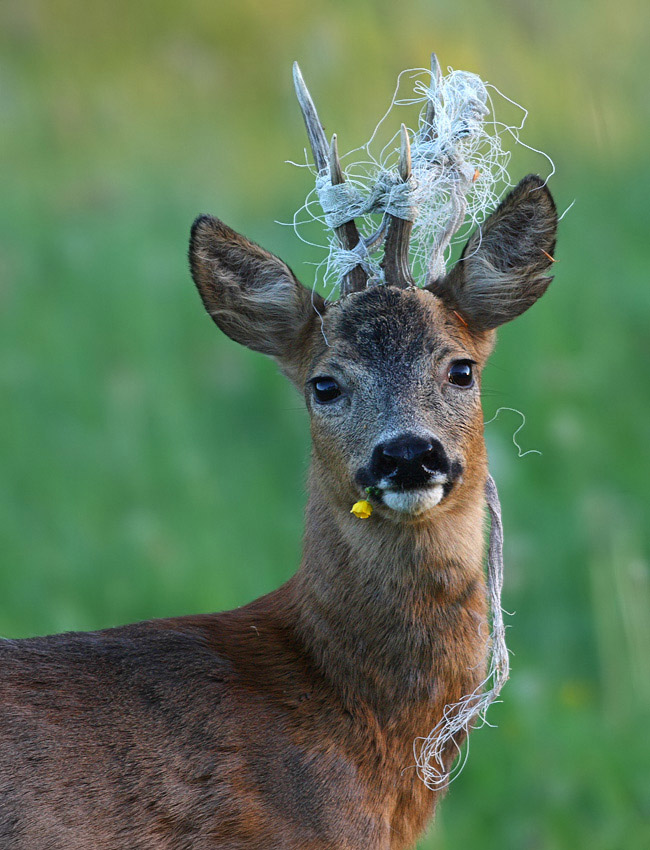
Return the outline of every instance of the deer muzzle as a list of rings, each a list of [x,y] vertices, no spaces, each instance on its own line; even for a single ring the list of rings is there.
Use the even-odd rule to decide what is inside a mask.
[[[373,492],[376,498],[389,508],[401,513],[418,514],[435,507],[449,492],[462,471],[461,464],[451,461],[443,445],[435,436],[406,433],[377,444],[373,450],[370,463],[356,474],[357,483]]]

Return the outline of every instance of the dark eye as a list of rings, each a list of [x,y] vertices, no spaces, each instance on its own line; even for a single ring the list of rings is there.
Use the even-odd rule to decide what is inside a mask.
[[[473,383],[473,362],[469,360],[459,360],[452,363],[448,372],[448,382],[459,387],[466,388],[471,387]]]
[[[338,398],[341,394],[341,389],[334,379],[330,377],[321,377],[313,380],[312,383],[314,395],[317,402],[323,404],[331,402]]]

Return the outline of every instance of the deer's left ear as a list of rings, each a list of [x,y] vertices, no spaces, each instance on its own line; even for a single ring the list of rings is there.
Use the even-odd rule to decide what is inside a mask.
[[[459,261],[445,277],[431,283],[428,288],[464,317],[471,328],[478,331],[491,330],[523,313],[545,292],[552,279],[545,274],[553,262],[557,225],[557,211],[552,197],[543,180],[535,175],[529,175],[514,188],[469,240]]]
[[[310,323],[325,308],[321,297],[308,290],[297,280],[287,265],[278,258],[239,234],[218,219],[208,216],[201,216],[193,223],[189,254],[192,275],[206,310],[220,329],[232,339],[252,349],[278,358],[286,366],[299,355],[300,342]]]

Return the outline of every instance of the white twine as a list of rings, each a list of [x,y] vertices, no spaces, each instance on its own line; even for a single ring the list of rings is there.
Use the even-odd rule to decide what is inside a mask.
[[[490,112],[487,86],[477,75],[461,71],[452,71],[438,81],[433,73],[429,86],[417,80],[414,92],[424,98],[425,104],[412,145],[413,170],[419,185],[419,205],[422,211],[415,224],[412,240],[416,264],[421,275],[436,278],[444,275],[448,258],[447,254],[453,238],[461,228],[467,215],[473,225],[479,224],[498,200],[497,184],[510,184],[506,168],[509,154],[502,149],[499,135],[488,131],[483,123]],[[433,106],[433,119],[430,124],[426,119],[429,105]]]
[[[512,436],[512,441],[518,452],[518,458],[522,458],[530,454],[536,454],[541,456],[542,452],[536,449],[529,449],[524,451],[517,439],[518,434],[526,426],[526,417],[523,412],[517,409],[510,407],[501,406],[496,411],[492,418],[484,422],[484,426],[489,425],[497,419],[502,411],[506,411],[516,413],[521,419],[521,423],[513,433]]]
[[[450,749],[460,756],[462,742],[471,729],[487,723],[486,713],[490,705],[496,700],[509,676],[509,656],[506,643],[501,601],[503,582],[503,531],[500,504],[496,484],[489,475],[484,488],[491,521],[487,567],[488,596],[492,623],[490,639],[490,662],[488,676],[477,689],[457,702],[444,708],[442,718],[430,733],[424,738],[417,738],[414,743],[414,751],[417,773],[428,788],[438,790],[444,788],[457,777],[464,767],[469,750],[467,744],[465,756],[447,769],[444,762],[454,762],[455,758],[448,753]]]
[[[369,199],[368,212],[377,212],[382,211],[408,221],[413,221],[417,218],[418,206],[415,200],[415,191],[418,184],[412,175],[407,181],[403,181],[396,171],[382,171],[378,176]]]
[[[316,179],[316,191],[323,213],[325,222],[329,228],[333,229],[351,220],[374,213],[385,212],[403,219],[411,221],[415,220],[418,210],[413,196],[417,185],[414,177],[404,182],[396,172],[383,171],[378,174],[371,192],[367,197],[351,183],[332,184],[329,175],[319,175]]]
[[[299,238],[311,245],[315,243],[301,234],[303,226],[317,221],[327,230],[327,240],[319,245],[328,255],[317,268],[315,285],[324,284],[329,298],[333,297],[354,258],[330,237],[331,229],[355,218],[365,246],[364,268],[372,270],[369,284],[380,283],[381,239],[371,240],[377,232],[377,214],[390,214],[413,222],[410,256],[414,279],[422,284],[431,276],[444,275],[453,244],[466,239],[470,231],[479,225],[497,204],[505,189],[512,185],[507,171],[511,153],[504,146],[503,139],[536,151],[518,138],[528,113],[525,109],[472,73],[454,70],[439,78],[428,69],[409,69],[401,73],[390,105],[366,144],[342,157],[344,182],[333,186],[327,175],[316,175],[316,185],[294,217],[293,226]],[[373,153],[380,129],[395,107],[421,104],[417,125],[408,129],[411,142],[412,176],[405,185],[398,176],[399,132],[382,149]],[[497,121],[493,100],[495,94],[522,112],[522,118],[518,125]],[[414,81],[407,97],[398,97],[404,76]],[[433,112],[433,120],[430,124],[426,117]],[[356,162],[351,161],[355,153],[360,155]]]
[[[337,184],[332,184],[330,176],[326,174],[319,174],[316,179],[316,189],[319,201],[323,211],[325,222],[329,228],[333,229],[355,218],[365,214],[366,202],[361,192],[350,181]]]
[[[372,261],[366,249],[365,244],[362,239],[354,249],[345,249],[337,244],[332,245],[330,249],[330,261],[338,269],[342,270],[342,274],[346,274],[359,265],[363,267],[367,273],[369,278],[377,282],[383,279],[381,270],[377,264]]]

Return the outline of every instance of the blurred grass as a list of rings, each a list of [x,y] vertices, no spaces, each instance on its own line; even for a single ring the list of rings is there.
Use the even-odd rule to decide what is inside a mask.
[[[423,63],[434,48],[444,63],[476,71],[531,109],[525,140],[552,153],[559,171],[551,183],[561,208],[577,201],[562,223],[555,284],[531,312],[504,329],[484,383],[486,419],[501,405],[517,407],[528,416],[521,443],[544,453],[518,459],[510,440],[518,418],[505,412],[487,428],[492,468],[501,490],[506,526],[506,594],[514,673],[488,728],[473,736],[471,756],[422,848],[645,850],[650,844],[650,661],[647,446],[650,440],[646,138],[648,131],[646,8],[640,4],[593,2],[369,2],[315,4],[243,2],[144,3],[7,0],[0,7],[0,152],[4,163],[0,212],[0,466],[0,633],[15,636],[101,627],[149,617],[229,608],[271,589],[292,574],[299,557],[308,448],[307,420],[299,399],[265,360],[223,339],[204,315],[189,278],[185,258],[189,226],[196,213],[210,210],[280,254],[309,282],[311,253],[273,220],[288,220],[308,188],[306,174],[282,163],[302,155],[303,130],[290,83],[290,62],[298,57],[325,118],[345,149],[363,142],[388,102],[398,70]],[[514,177],[540,167],[537,157],[518,153]],[[251,517],[244,506],[251,494],[266,507]]]

